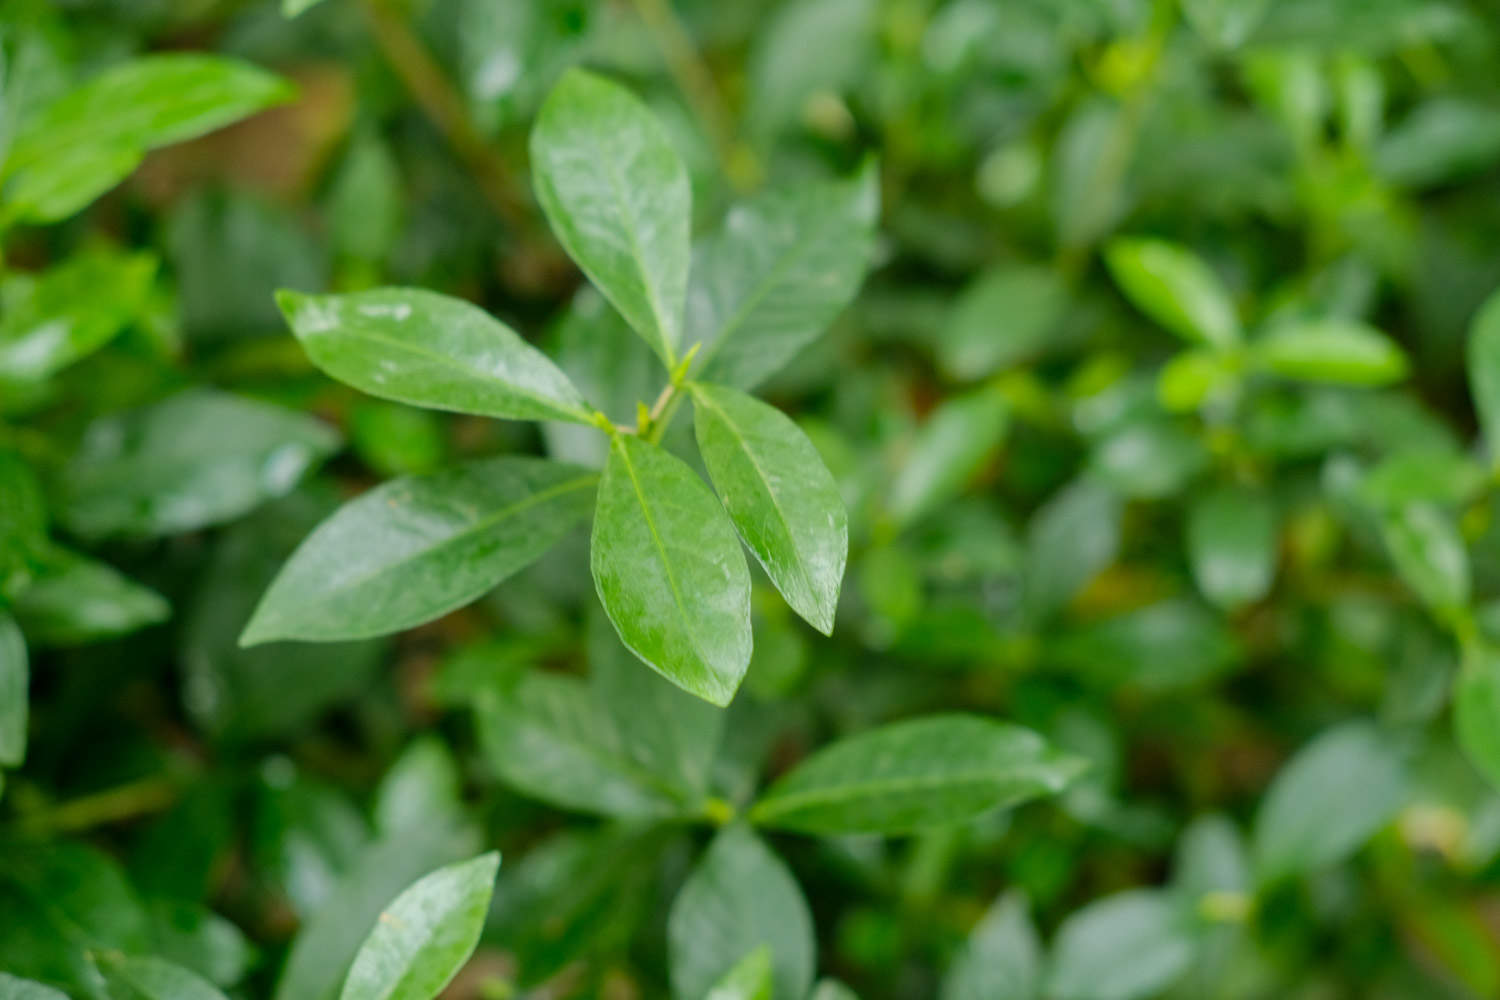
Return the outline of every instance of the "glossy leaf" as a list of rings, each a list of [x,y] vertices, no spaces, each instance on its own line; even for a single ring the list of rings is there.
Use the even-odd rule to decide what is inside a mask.
[[[379,635],[415,626],[469,603],[540,556],[588,514],[595,474],[575,466],[520,456],[480,460],[434,474],[391,481],[346,504],[302,543],[267,591],[241,638],[247,644],[283,639],[327,641]]]
[[[110,566],[64,550],[52,550],[35,580],[14,600],[13,612],[32,644],[61,646],[76,645],[125,634],[168,618],[172,609],[160,595],[125,578]]]
[[[1186,538],[1189,558],[1195,581],[1203,594],[1219,607],[1234,608],[1259,600],[1268,592],[1275,571],[1276,543],[1275,512],[1268,498],[1261,494],[1244,488],[1224,487],[1194,499],[1188,514]]]
[[[1500,290],[1485,300],[1474,318],[1467,343],[1467,367],[1469,384],[1484,441],[1489,453],[1492,466],[1500,464]]]
[[[1081,760],[1055,750],[1031,730],[975,716],[937,715],[894,723],[842,740],[818,751],[776,782],[751,809],[750,819],[758,825],[822,834],[903,833],[964,822],[989,811],[1062,790],[1084,768]]]
[[[578,68],[565,73],[544,103],[532,131],[530,148],[537,199],[560,242],[591,281],[619,310],[668,367],[674,366],[680,341],[690,261],[691,193],[686,169],[664,130],[641,102],[620,85]]]
[[[0,766],[16,768],[24,761],[27,738],[29,674],[26,643],[19,627],[11,616],[0,610]]]
[[[1154,419],[1146,419],[1130,423],[1101,441],[1090,456],[1089,466],[1098,478],[1128,497],[1155,499],[1180,491],[1208,464],[1210,456],[1198,437],[1177,423]]]
[[[1047,995],[1062,1000],[1135,1000],[1158,994],[1186,971],[1194,955],[1194,940],[1186,917],[1167,894],[1141,888],[1098,899],[1070,915],[1058,930],[1050,960]]]
[[[775,1000],[798,1000],[805,997],[812,983],[815,965],[815,942],[811,915],[797,883],[785,865],[747,827],[734,824],[717,835],[684,884],[672,906],[667,929],[673,997],[677,1000],[699,1000],[749,952],[768,946],[772,957]]]
[[[1038,267],[1011,265],[984,272],[968,286],[954,304],[941,333],[938,348],[938,362],[951,377],[962,379],[978,379],[1025,361],[1044,351],[1068,303],[1068,288],[1054,271]]]
[[[41,983],[16,977],[0,971],[0,1000],[68,1000],[67,995]]]
[[[1278,773],[1265,794],[1255,820],[1252,842],[1257,879],[1263,884],[1335,864],[1351,854],[1392,817],[1405,801],[1408,779],[1403,761],[1388,736],[1368,722],[1350,722],[1325,732],[1299,751]]]
[[[1025,895],[1013,890],[1000,897],[977,924],[943,980],[941,1000],[989,1000],[1002,997],[1008,1000],[1034,1000],[1039,996],[1042,976],[1042,946],[1028,912],[1028,903]]]
[[[691,386],[698,444],[712,482],[739,533],[793,609],[822,633],[831,635],[848,549],[847,515],[836,483],[811,442],[782,411],[728,387],[696,383]]]
[[[762,946],[748,954],[718,981],[707,993],[705,1000],[773,1000],[774,987],[772,957],[768,947]]]
[[[4,164],[6,214],[33,222],[53,221],[74,213],[130,173],[148,150],[209,132],[262,109],[288,100],[294,92],[286,82],[256,67],[234,60],[193,53],[156,54],[111,67],[51,104],[20,131]]]
[[[154,899],[147,904],[157,955],[196,973],[222,989],[240,984],[258,955],[244,933],[232,922],[201,905],[178,899]]]
[[[1467,551],[1454,519],[1438,507],[1430,504],[1411,504],[1387,516],[1382,525],[1382,532],[1387,550],[1402,580],[1430,607],[1440,612],[1454,612],[1468,604],[1471,588],[1471,575]]]
[[[562,372],[547,357],[485,311],[465,301],[417,289],[388,288],[343,295],[309,295],[288,291],[277,292],[277,302],[289,325],[315,364],[332,376],[370,394],[418,406],[507,419],[589,421],[588,406]]]
[[[1252,344],[1253,354],[1267,371],[1290,378],[1305,381],[1368,386],[1386,385],[1404,379],[1409,369],[1407,357],[1400,347],[1378,330],[1351,320],[1325,320],[1277,327]]]
[[[226,1000],[225,995],[216,987],[193,971],[153,956],[129,956],[105,951],[95,959],[106,979],[114,988],[116,994],[136,1000]]]
[[[1074,594],[1114,560],[1119,547],[1123,504],[1113,491],[1089,479],[1082,479],[1061,490],[1036,511],[1028,527],[1025,571],[1026,603],[1033,614],[1045,615],[1065,604]]]
[[[955,495],[984,465],[1000,446],[1009,427],[1009,405],[998,389],[988,387],[946,402],[929,416],[916,434],[907,451],[907,458],[891,486],[887,505],[889,514],[898,525],[908,524]]]
[[[1240,323],[1232,300],[1217,276],[1201,259],[1188,249],[1162,240],[1138,238],[1121,238],[1112,242],[1106,250],[1105,259],[1116,282],[1132,303],[1167,329],[1188,341],[1200,341],[1224,350],[1237,345],[1242,337]]]
[[[500,861],[498,852],[491,852],[468,861],[456,863],[426,875],[404,890],[380,915],[356,956],[341,994],[341,1000],[429,1000],[441,992],[473,952],[482,931]]]
[[[115,536],[148,537],[188,531],[236,518],[263,502],[290,492],[304,474],[337,449],[338,434],[311,417],[227,393],[201,388],[185,391],[148,407],[93,422],[60,478],[57,516],[73,533],[92,538]]]
[[[1465,646],[1463,663],[1452,692],[1454,733],[1458,743],[1472,764],[1493,786],[1500,786],[1500,653],[1483,643],[1471,642]]]
[[[825,330],[858,291],[872,256],[879,195],[876,170],[870,165],[848,180],[774,189],[730,210],[720,231],[700,242],[695,251],[687,302],[687,331],[704,344],[698,359],[699,378],[749,390],[783,367]]]
[[[748,570],[732,522],[704,483],[682,461],[633,435],[615,435],[600,485],[591,545],[591,567],[600,600],[625,645],[650,666],[686,690],[718,705],[729,704],[748,666],[752,647]]]

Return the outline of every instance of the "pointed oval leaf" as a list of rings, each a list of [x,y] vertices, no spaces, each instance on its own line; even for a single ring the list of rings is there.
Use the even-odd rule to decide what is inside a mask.
[[[685,883],[671,907],[667,931],[674,1000],[700,1000],[746,953],[768,946],[772,957],[775,1000],[803,1000],[813,981],[816,947],[811,914],[798,884],[786,865],[748,828],[736,824],[719,832]]]
[[[1275,511],[1264,494],[1226,487],[1204,495],[1193,502],[1187,521],[1187,547],[1194,579],[1206,597],[1220,607],[1233,608],[1261,599],[1269,589],[1275,569]]]
[[[1051,958],[1047,995],[1062,1000],[1137,1000],[1160,993],[1187,970],[1194,956],[1194,938],[1188,917],[1163,891],[1139,889],[1115,894],[1096,901],[1075,912],[1059,927]]]
[[[730,210],[720,231],[701,242],[694,255],[687,302],[688,330],[704,342],[698,369],[703,379],[750,389],[777,371],[824,331],[856,294],[871,260],[878,203],[877,172],[868,166],[852,179],[770,191]]]
[[[943,980],[942,1000],[1033,1000],[1038,996],[1041,979],[1042,946],[1029,914],[1026,895],[1012,890],[998,899],[972,931],[965,945]]]
[[[130,998],[134,1000],[227,1000],[224,994],[214,985],[191,970],[154,956],[132,956],[106,951],[98,954],[94,961],[113,988],[112,995]]]
[[[26,645],[20,629],[12,617],[0,609],[0,766],[17,768],[24,759],[27,738],[29,671]]]
[[[611,301],[670,369],[676,362],[690,263],[691,192],[686,167],[660,124],[642,102],[622,86],[576,67],[562,77],[542,106],[531,135],[530,147],[537,198],[562,246],[595,285]]]
[[[939,364],[950,376],[961,379],[978,379],[1020,363],[1043,351],[1068,303],[1068,289],[1062,277],[1051,269],[1030,265],[1008,265],[983,273],[963,290],[946,321],[937,346]]]
[[[344,295],[310,295],[282,290],[276,300],[288,323],[314,363],[329,375],[372,395],[429,408],[509,419],[589,422],[589,408],[563,372],[550,359],[482,309],[466,301],[418,289],[386,288]]]
[[[1060,791],[1085,768],[1082,760],[1054,749],[1032,730],[975,716],[954,714],[933,716],[890,724],[832,744],[815,753],[774,784],[750,811],[750,820],[759,825],[819,834],[904,833],[965,822],[988,811]]]
[[[1403,350],[1385,334],[1362,323],[1350,320],[1326,320],[1281,326],[1262,336],[1253,346],[1255,356],[1266,370],[1285,377],[1305,381],[1352,385],[1378,386],[1400,381],[1409,372],[1409,362]]]
[[[908,451],[908,458],[891,485],[887,511],[897,525],[906,525],[951,499],[984,465],[1000,446],[1009,427],[1009,405],[999,389],[990,386],[945,402],[932,413],[917,432]]]
[[[1500,787],[1500,653],[1486,645],[1471,643],[1464,649],[1464,661],[1453,691],[1453,722],[1456,739],[1475,768],[1488,779],[1493,786]]]
[[[0,971],[0,1000],[69,1000],[65,994],[46,985],[27,979],[23,979]]]
[[[772,954],[768,947],[762,946],[748,954],[722,977],[707,993],[705,1000],[773,1000],[774,981],[773,976]]]
[[[322,641],[370,637],[413,627],[471,602],[504,579],[534,561],[587,515],[596,475],[587,469],[537,458],[508,456],[468,463],[430,475],[403,478],[383,484],[340,508],[302,543],[272,583],[244,631],[241,642],[246,645],[278,639]]]
[[[735,529],[716,498],[684,462],[634,435],[615,435],[599,488],[591,546],[591,567],[601,602],[624,643],[648,665],[688,691],[721,706],[731,701],[747,668],[752,648],[749,574]]]
[[[1408,782],[1405,765],[1388,736],[1371,723],[1356,720],[1328,731],[1300,750],[1275,777],[1257,812],[1252,840],[1257,879],[1263,885],[1291,875],[1332,865],[1353,853],[1397,812],[1405,800]]]
[[[35,579],[17,596],[12,609],[31,645],[67,646],[82,644],[121,635],[164,620],[171,615],[171,607],[161,595],[124,577],[111,566],[60,548],[49,551]]]
[[[792,608],[823,634],[831,634],[848,550],[847,515],[838,487],[812,443],[782,411],[729,387],[694,383],[695,430],[700,450],[715,488],[740,534]]]
[[[1477,312],[1472,324],[1467,345],[1467,366],[1469,383],[1480,426],[1492,465],[1500,464],[1500,290],[1488,298]]]
[[[1164,327],[1186,340],[1206,343],[1221,349],[1233,347],[1241,341],[1241,326],[1231,298],[1218,277],[1200,257],[1184,247],[1158,239],[1122,238],[1111,242],[1105,253],[1105,260],[1115,281],[1133,304]]]
[[[498,852],[489,853],[436,870],[407,888],[384,910],[357,953],[341,993],[341,1000],[430,1000],[442,991],[471,955],[478,942],[490,901],[500,860]]]
[[[1456,612],[1468,603],[1471,591],[1471,574],[1467,549],[1453,517],[1436,505],[1425,503],[1410,504],[1386,517],[1381,524],[1383,540],[1400,577],[1426,605],[1438,612]]]

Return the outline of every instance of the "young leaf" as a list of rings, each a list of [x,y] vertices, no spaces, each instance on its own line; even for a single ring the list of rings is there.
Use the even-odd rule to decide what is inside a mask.
[[[1409,505],[1387,516],[1382,523],[1382,537],[1399,575],[1427,606],[1439,612],[1452,612],[1462,608],[1468,603],[1471,590],[1471,575],[1467,551],[1457,526],[1449,515],[1435,505],[1421,503]]]
[[[1160,993],[1188,969],[1194,954],[1194,940],[1188,919],[1168,895],[1158,890],[1136,889],[1105,897],[1089,904],[1069,916],[1058,930],[1050,962],[1047,995],[1062,1000],[1137,1000]]]
[[[688,691],[720,706],[729,704],[747,668],[752,648],[749,574],[734,527],[711,492],[682,461],[634,435],[616,434],[599,488],[591,546],[591,566],[600,600],[625,645],[647,664]]]
[[[1500,464],[1500,291],[1496,291],[1484,303],[1477,312],[1472,324],[1467,345],[1467,367],[1471,394],[1478,414],[1480,427],[1492,466]]]
[[[848,549],[847,514],[837,486],[813,445],[795,424],[778,409],[728,387],[692,383],[698,445],[714,485],[740,534],[792,608],[821,632],[831,635]]]
[[[941,1000],[992,1000],[999,997],[1008,1000],[1035,1000],[1039,995],[1041,980],[1042,946],[1029,915],[1027,897],[1018,891],[1011,891],[999,898],[975,927],[943,981]]]
[[[93,421],[59,480],[57,516],[73,533],[90,538],[117,536],[150,537],[189,531],[239,517],[265,501],[289,493],[302,476],[338,448],[339,436],[319,420],[281,408],[211,389],[195,387],[146,408]]]
[[[962,291],[945,324],[938,342],[938,362],[951,377],[968,380],[979,379],[1026,360],[1043,350],[1067,305],[1068,289],[1060,276],[1049,268],[1010,265],[984,273]]]
[[[915,436],[908,451],[908,458],[891,485],[887,511],[897,525],[907,525],[953,496],[979,471],[999,447],[1009,426],[1009,406],[999,390],[988,387],[946,402],[930,415]]]
[[[508,456],[472,462],[426,476],[410,477],[387,482],[343,506],[304,540],[267,591],[241,636],[245,645],[280,639],[325,641],[381,635],[419,625],[473,601],[507,577],[533,562],[587,515],[596,474],[581,468],[531,457]]]
[[[774,784],[748,814],[754,824],[815,834],[904,833],[964,822],[989,811],[1060,791],[1083,770],[1083,761],[1053,749],[1031,730],[975,716],[955,715],[933,716],[894,723],[845,739],[815,753]]]
[[[357,953],[341,993],[341,1000],[429,1000],[442,992],[476,947],[487,913],[500,860],[498,852],[490,852],[473,859],[444,867],[423,877],[402,892],[383,912]]]
[[[611,709],[579,678],[537,671],[527,671],[504,678],[477,699],[479,735],[487,762],[504,781],[530,796],[570,809],[626,817],[654,817],[682,815],[695,803],[697,792],[655,772],[631,757],[611,716]]]
[[[1408,780],[1405,766],[1391,740],[1372,723],[1356,721],[1331,729],[1300,750],[1275,777],[1257,812],[1252,840],[1257,879],[1263,886],[1298,873],[1331,866],[1355,851],[1396,813],[1405,801]]]
[[[41,983],[0,972],[0,1000],[70,1000],[65,994]]]
[[[1465,646],[1463,663],[1453,690],[1453,723],[1456,740],[1475,768],[1495,786],[1500,786],[1500,653],[1486,644],[1472,641]]]
[[[1400,347],[1380,331],[1354,320],[1325,320],[1280,326],[1264,335],[1252,345],[1254,355],[1266,370],[1285,377],[1305,381],[1365,386],[1386,385],[1403,379],[1410,369],[1407,357]]]
[[[815,944],[811,914],[791,871],[747,827],[735,824],[718,833],[672,904],[667,931],[673,997],[677,1000],[700,1000],[746,953],[768,946],[773,957],[774,1000],[798,1000],[805,997],[814,978]]]
[[[1132,303],[1167,329],[1186,340],[1206,343],[1222,350],[1237,346],[1242,338],[1240,323],[1231,298],[1214,272],[1195,253],[1178,245],[1157,239],[1121,238],[1111,242],[1105,253],[1105,260],[1115,281]]]
[[[344,295],[310,295],[284,290],[277,293],[277,302],[287,322],[315,364],[330,375],[372,395],[429,408],[508,419],[589,422],[589,407],[559,368],[509,328],[470,302],[417,289],[386,288]]]
[[[94,959],[105,979],[113,987],[111,995],[132,1000],[227,1000],[224,994],[211,983],[192,971],[154,956],[132,956],[106,951],[98,954]]]
[[[535,189],[539,203],[563,247],[594,284],[613,303],[670,369],[676,365],[690,262],[691,194],[687,170],[670,140],[649,110],[624,87],[576,67],[562,77],[542,106],[532,132],[530,145]]]
[[[1261,493],[1226,486],[1193,500],[1187,520],[1187,549],[1194,578],[1203,594],[1220,608],[1233,608],[1254,602],[1264,596],[1270,586],[1275,569],[1276,537],[1275,512],[1269,500]]]
[[[282,0],[282,15],[287,18],[294,18],[321,2],[323,0]]]
[[[781,368],[826,328],[857,292],[871,258],[878,205],[877,171],[869,165],[852,179],[772,190],[730,210],[721,231],[703,240],[695,252],[687,302],[687,328],[704,341],[697,368],[703,381],[723,382],[747,391]]]
[[[110,566],[65,550],[52,549],[36,578],[16,599],[12,609],[29,641],[36,645],[70,646],[121,635],[167,619],[172,609],[160,595],[123,577]]]
[[[748,954],[722,977],[707,993],[705,1000],[773,1000],[774,981],[773,976],[772,954],[768,947],[762,946]]]
[[[29,672],[26,644],[20,629],[12,617],[0,609],[0,766],[16,768],[24,761],[27,737]]]
[[[5,214],[34,223],[55,221],[74,213],[131,172],[149,149],[189,139],[291,98],[294,92],[288,83],[252,65],[225,58],[189,53],[155,54],[110,68],[52,103],[23,128],[3,165]]]

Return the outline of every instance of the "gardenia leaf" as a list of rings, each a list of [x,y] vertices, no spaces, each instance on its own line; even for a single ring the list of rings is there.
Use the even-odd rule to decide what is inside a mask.
[[[194,972],[155,956],[129,956],[104,950],[95,957],[95,961],[107,981],[117,989],[114,994],[139,1000],[227,1000],[224,994],[215,986]]]
[[[877,171],[871,163],[851,179],[772,190],[730,210],[720,231],[702,240],[694,254],[687,304],[688,331],[704,343],[697,369],[702,380],[725,383],[749,390],[780,369],[820,335],[856,294],[871,260],[879,196]]]
[[[776,782],[751,809],[750,819],[758,825],[818,834],[905,833],[964,822],[989,811],[1060,791],[1085,768],[1082,760],[1051,748],[1036,732],[975,716],[953,714],[930,716],[886,725],[824,747]]]
[[[752,649],[749,572],[732,524],[713,494],[682,461],[633,435],[619,434],[613,438],[610,455],[600,483],[592,537],[591,566],[600,600],[624,643],[647,664],[684,689],[718,705],[728,705],[747,669]]]
[[[999,898],[975,927],[943,981],[942,1000],[1033,1000],[1038,996],[1041,978],[1042,947],[1028,912],[1028,903],[1024,894],[1012,890]]]
[[[1134,1000],[1158,994],[1186,971],[1194,956],[1194,939],[1188,918],[1169,895],[1157,890],[1137,889],[1096,900],[1069,916],[1059,929],[1053,947],[1046,995],[1062,1000]]]
[[[383,911],[356,956],[341,993],[341,1000],[428,1000],[440,994],[471,955],[478,942],[487,913],[500,860],[498,852],[489,852],[474,859],[450,865],[428,874],[406,889]]]
[[[574,67],[564,75],[543,104],[531,135],[530,146],[536,197],[564,249],[669,367],[676,364],[690,264],[691,192],[686,168],[663,128],[644,105],[626,89],[598,75]]]
[[[813,981],[816,947],[812,918],[799,886],[783,862],[749,829],[739,824],[725,828],[717,835],[681,889],[671,908],[667,929],[673,997],[677,1000],[699,1000],[750,951],[768,946],[772,957],[775,1000],[803,1000]]]
[[[793,609],[822,633],[831,635],[848,549],[847,515],[838,487],[812,443],[782,411],[726,386],[692,384],[697,442],[713,483],[739,533]]]
[[[33,582],[14,600],[13,611],[29,641],[36,645],[70,646],[115,637],[164,620],[172,613],[166,600],[150,589],[130,581],[108,565],[63,549],[51,549]]]
[[[29,672],[26,643],[19,627],[11,616],[0,610],[0,766],[16,768],[24,761],[27,736]]]
[[[1241,327],[1231,298],[1214,272],[1196,255],[1184,247],[1157,239],[1122,238],[1112,241],[1105,253],[1105,260],[1115,281],[1132,303],[1167,329],[1188,341],[1199,341],[1224,350],[1236,346],[1241,340]]]
[[[979,471],[1001,445],[1010,424],[1008,404],[998,387],[989,386],[943,403],[918,430],[907,451],[907,459],[891,485],[887,511],[897,525],[907,525],[951,498]]]
[[[1403,350],[1382,332],[1353,320],[1325,320],[1280,326],[1264,335],[1252,345],[1254,355],[1267,371],[1290,378],[1306,381],[1375,386],[1389,384],[1403,379],[1409,371],[1409,363]]]
[[[385,288],[345,295],[309,295],[283,290],[277,294],[277,304],[312,361],[331,376],[373,395],[422,407],[510,419],[589,422],[589,408],[565,375],[547,357],[485,311],[466,301],[417,289]]]
[[[220,57],[188,53],[156,54],[111,67],[52,103],[24,127],[4,164],[6,215],[32,222],[51,222],[72,214],[130,173],[149,150],[204,134],[255,112],[290,99],[295,92],[288,82],[247,63]]]
[[[409,477],[385,483],[340,508],[302,543],[266,592],[240,639],[246,645],[278,639],[325,641],[369,637],[413,627],[469,603],[541,555],[588,514],[595,474],[583,468],[531,457],[509,456],[472,462],[426,476]]]
[[[1408,505],[1384,518],[1381,527],[1383,540],[1400,577],[1427,606],[1440,613],[1454,613],[1468,604],[1471,591],[1471,574],[1467,550],[1457,525],[1452,517],[1435,504],[1419,503]]]
[[[1187,547],[1194,579],[1205,596],[1221,608],[1234,608],[1261,599],[1269,589],[1275,569],[1276,541],[1275,512],[1269,500],[1261,494],[1240,488],[1225,487],[1203,495],[1192,503],[1187,522]]]
[[[704,1000],[772,1000],[774,987],[772,957],[769,947],[762,946],[748,954],[729,971],[710,990]]]
[[[23,979],[0,972],[0,1000],[70,1000],[65,994],[46,985],[27,979]]]

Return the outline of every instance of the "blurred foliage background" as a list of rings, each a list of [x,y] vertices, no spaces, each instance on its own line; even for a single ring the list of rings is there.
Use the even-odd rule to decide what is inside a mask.
[[[758,605],[752,674],[727,716],[713,783],[731,803],[832,738],[920,712],[963,710],[1018,720],[1093,762],[1089,775],[1060,798],[917,838],[774,839],[806,893],[817,926],[818,968],[868,999],[1004,996],[960,968],[1014,937],[1016,899],[1050,942],[1049,998],[1452,998],[1500,996],[1500,795],[1455,744],[1448,706],[1461,652],[1500,639],[1500,507],[1466,373],[1465,344],[1482,301],[1500,285],[1500,6],[1481,0],[327,0],[291,19],[271,0],[7,0],[0,14],[0,135],[101,69],[147,51],[209,51],[247,59],[296,83],[296,99],[210,135],[152,153],[126,183],[58,224],[6,227],[0,344],[41,298],[102,330],[97,351],[39,379],[0,379],[0,462],[24,463],[48,500],[52,536],[97,561],[14,591],[14,612],[31,645],[30,742],[0,797],[0,968],[82,990],[73,928],[121,927],[239,996],[316,1000],[339,980],[354,917],[430,868],[491,845],[506,857],[485,941],[451,997],[666,997],[668,906],[708,832],[612,823],[526,795],[478,744],[463,693],[502,663],[581,673],[597,616],[583,533],[470,608],[388,641],[238,648],[239,629],[285,556],[339,501],[380,480],[479,455],[529,451],[597,463],[597,445],[567,429],[442,416],[360,396],[315,372],[277,314],[271,293],[413,284],[472,299],[543,343],[582,389],[628,416],[655,392],[648,356],[554,245],[527,184],[527,132],[540,101],[565,67],[583,63],[628,83],[669,127],[691,169],[700,232],[752,191],[876,165],[883,202],[877,260],[860,296],[825,337],[766,387],[818,444],[849,503],[852,551],[836,633],[824,640],[772,599]],[[1362,369],[1344,346],[1255,368],[1193,350],[1116,283],[1108,249],[1119,236],[1162,238],[1195,252],[1230,292],[1239,322],[1262,337],[1310,318],[1382,330],[1401,350]],[[208,469],[255,421],[203,401],[145,423],[130,415],[189,386],[220,388],[312,415],[290,475],[248,490],[207,473],[186,499],[152,487],[175,463]],[[1323,757],[1265,797],[1288,758],[1316,740]],[[17,471],[0,506],[14,527],[33,498]],[[1161,901],[1183,902],[1191,932],[1157,926]],[[1253,883],[1251,864],[1296,868],[1294,877]]]

